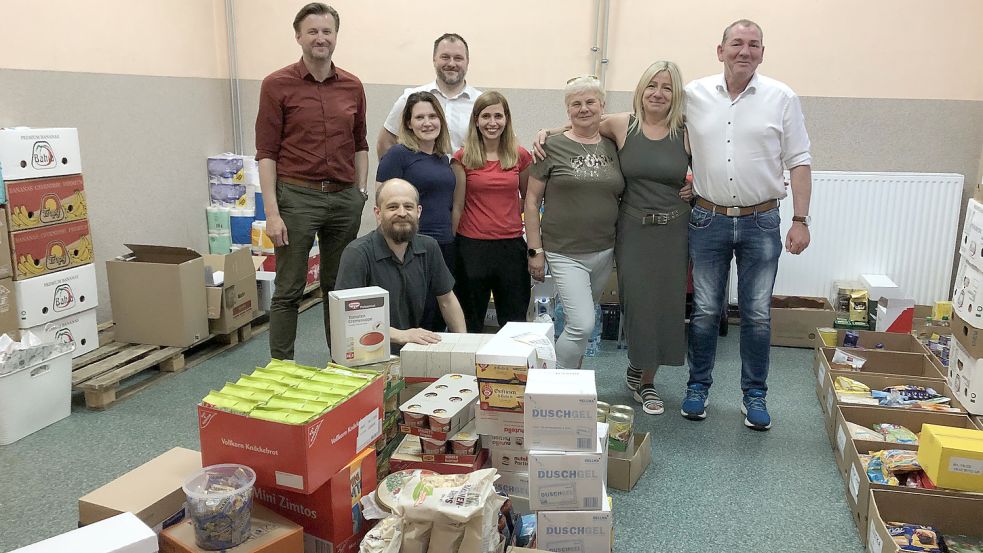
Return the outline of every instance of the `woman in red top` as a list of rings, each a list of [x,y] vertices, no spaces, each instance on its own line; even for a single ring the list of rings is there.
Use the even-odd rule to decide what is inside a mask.
[[[452,166],[456,179],[452,213],[452,227],[456,236],[457,259],[456,268],[457,291],[464,311],[468,332],[482,332],[490,295],[493,294],[497,319],[500,326],[511,321],[526,321],[530,294],[530,281],[527,269],[527,247],[523,236],[522,199],[525,194],[531,156],[528,151],[518,145],[513,130],[510,111],[506,98],[495,90],[481,94],[474,105],[464,146],[453,155]]]

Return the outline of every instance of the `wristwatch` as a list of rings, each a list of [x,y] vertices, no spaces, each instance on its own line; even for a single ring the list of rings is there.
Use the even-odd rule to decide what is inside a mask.
[[[810,226],[812,221],[811,216],[807,215],[803,216],[793,216],[792,219],[793,222],[798,222],[803,223],[806,227]]]
[[[533,258],[537,256],[539,254],[544,252],[544,250],[541,246],[540,248],[528,248],[527,253],[529,258]]]

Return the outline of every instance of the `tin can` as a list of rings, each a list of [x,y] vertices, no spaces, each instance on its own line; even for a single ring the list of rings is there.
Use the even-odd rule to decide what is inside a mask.
[[[604,410],[599,407],[597,409],[597,422],[603,423],[607,422],[608,412],[609,411]]]
[[[632,438],[633,416],[624,412],[617,412],[612,409],[607,418],[607,422],[609,426],[608,446],[609,450],[623,452],[627,450]]]
[[[634,419],[635,412],[633,407],[628,405],[614,405],[609,408],[609,413],[621,413],[628,414],[629,418]]]

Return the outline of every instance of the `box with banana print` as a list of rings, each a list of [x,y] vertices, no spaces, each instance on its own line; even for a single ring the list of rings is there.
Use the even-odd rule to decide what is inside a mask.
[[[87,206],[84,192],[82,175],[67,175],[57,177],[12,181],[6,183],[7,201],[7,218],[9,230],[13,232],[62,223],[83,220],[87,218]]]
[[[87,220],[64,223],[11,233],[10,238],[11,255],[13,266],[14,280],[22,280],[91,263],[94,257],[90,229]]]

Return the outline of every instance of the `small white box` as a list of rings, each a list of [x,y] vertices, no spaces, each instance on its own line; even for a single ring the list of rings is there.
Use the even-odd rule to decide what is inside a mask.
[[[967,411],[975,415],[983,415],[983,359],[974,359],[957,340],[950,340],[950,355],[948,375],[949,386]]]
[[[978,329],[983,329],[983,271],[970,264],[966,258],[960,258],[953,290],[952,304],[954,310],[964,322]]]
[[[878,301],[881,297],[890,298],[899,298],[903,297],[900,287],[887,275],[873,274],[861,274],[860,281],[863,286],[868,292],[868,300],[874,302]]]
[[[524,414],[524,437],[527,448],[563,451],[593,451],[597,441],[597,397],[594,371],[585,370],[537,369],[529,372],[524,394],[525,407]]]
[[[441,341],[428,346],[428,368],[430,372],[429,377],[436,378],[453,372],[451,364],[451,354],[457,342],[457,335],[448,333],[440,333]],[[474,373],[462,372],[458,374],[472,374]]]
[[[80,313],[63,317],[51,322],[27,329],[45,341],[72,343],[76,346],[71,356],[75,358],[95,350],[99,345],[98,326],[96,309],[90,309]]]
[[[0,376],[0,445],[7,445],[69,416],[71,412],[72,362],[71,353],[67,351],[44,361]]]
[[[540,511],[537,515],[537,548],[547,551],[561,551],[565,553],[611,553],[613,526],[613,515],[610,499],[605,495],[601,509],[593,511]]]
[[[508,436],[490,435],[481,435],[481,443],[483,447],[490,449],[527,450],[524,446],[524,440],[522,434]]]
[[[486,343],[492,339],[495,335],[487,334],[460,334],[458,341],[451,353],[451,366],[453,371],[468,374],[475,374],[475,362],[476,352]]]
[[[528,469],[530,488],[530,506],[534,511],[545,510],[598,510],[603,503],[607,474],[606,432],[606,426],[601,431],[604,435],[596,439],[594,451],[588,452],[572,452],[533,450],[528,451]]]
[[[10,181],[54,176],[78,174],[82,172],[77,128],[38,128],[18,127],[0,129],[0,163],[3,173],[3,180]]]
[[[527,471],[529,463],[529,452],[521,449],[509,449],[493,447],[489,447],[489,462],[491,467],[501,471]]]
[[[536,347],[537,355],[536,368],[556,369],[556,361],[554,327],[552,323],[530,322],[508,322],[495,336],[505,336],[521,342],[527,343]]]
[[[69,551],[73,553],[158,553],[158,537],[150,528],[132,513],[123,513],[16,550],[11,553],[63,553]]]
[[[19,314],[19,327],[23,329],[30,328],[97,307],[98,303],[96,272],[93,264],[83,266],[13,282]]]
[[[483,381],[481,367],[505,367],[510,368],[508,372],[523,373],[537,366],[538,356],[535,346],[514,340],[510,337],[496,334],[493,338],[486,342],[476,351],[475,360],[479,381]],[[495,377],[487,380],[504,381],[513,380],[513,378],[505,378]]]
[[[983,269],[983,204],[973,199],[968,200],[964,224],[959,249],[960,256],[968,261],[979,269]]]
[[[359,366],[388,360],[390,355],[389,316],[389,292],[377,286],[331,291],[328,296],[331,337],[331,356],[334,361],[345,366]]]
[[[479,434],[484,435],[504,437],[512,436],[521,437],[524,435],[524,420],[523,413],[513,413],[498,411],[492,411],[480,409],[475,409],[475,422],[476,430]]]
[[[519,496],[528,502],[529,490],[529,477],[528,472],[498,471],[499,478],[495,481],[494,485],[497,490],[507,494],[512,499]]]

